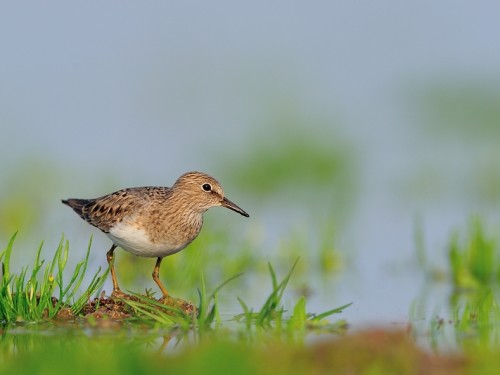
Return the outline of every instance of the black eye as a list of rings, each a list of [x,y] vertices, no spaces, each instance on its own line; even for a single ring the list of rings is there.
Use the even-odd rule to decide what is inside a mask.
[[[211,191],[212,188],[210,184],[206,183],[202,185],[203,190],[208,192]]]

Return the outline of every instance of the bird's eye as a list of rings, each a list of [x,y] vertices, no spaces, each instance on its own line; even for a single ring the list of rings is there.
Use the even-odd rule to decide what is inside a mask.
[[[203,190],[208,192],[212,190],[212,188],[210,184],[206,183],[202,185],[202,188]]]

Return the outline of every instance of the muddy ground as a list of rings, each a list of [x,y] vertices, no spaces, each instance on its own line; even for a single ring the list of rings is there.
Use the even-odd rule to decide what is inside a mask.
[[[145,302],[135,296],[130,295],[126,295],[120,298],[116,298],[111,296],[107,296],[103,294],[100,296],[88,301],[83,307],[79,314],[76,315],[72,313],[71,306],[61,308],[55,318],[59,320],[71,320],[79,317],[92,318],[98,320],[104,319],[123,320],[132,317],[136,315],[133,310],[124,300],[130,300],[143,303]],[[178,298],[168,297],[155,300],[168,307],[178,308],[187,314],[191,315],[197,312],[197,308],[190,302]],[[55,297],[53,303],[57,303]],[[163,311],[169,313],[166,309]]]

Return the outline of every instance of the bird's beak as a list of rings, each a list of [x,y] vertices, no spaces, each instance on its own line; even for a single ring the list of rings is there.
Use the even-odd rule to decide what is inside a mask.
[[[246,217],[249,217],[249,214],[242,209],[234,203],[232,202],[228,199],[224,197],[221,202],[221,205],[234,211],[237,212]]]

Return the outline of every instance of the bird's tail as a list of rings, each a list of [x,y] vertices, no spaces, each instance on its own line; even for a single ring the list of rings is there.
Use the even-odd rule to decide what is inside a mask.
[[[91,201],[87,199],[68,199],[66,200],[62,200],[62,203],[69,206],[70,207],[79,215],[83,218],[83,207],[88,204]]]

